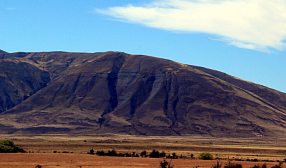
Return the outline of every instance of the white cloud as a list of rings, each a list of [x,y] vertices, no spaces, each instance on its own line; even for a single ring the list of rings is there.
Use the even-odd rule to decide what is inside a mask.
[[[263,0],[158,0],[144,6],[136,6],[130,5],[123,7],[111,7],[105,10],[96,10],[97,12],[111,16],[124,21],[141,24],[146,26],[151,27],[175,31],[194,32],[200,32],[218,35],[225,41],[232,45],[243,48],[266,51],[270,48],[273,48],[279,50],[286,48],[286,44],[282,41],[286,38],[286,0],[273,0],[269,1]]]

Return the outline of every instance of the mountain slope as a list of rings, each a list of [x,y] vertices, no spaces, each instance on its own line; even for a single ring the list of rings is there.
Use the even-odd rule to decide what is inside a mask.
[[[36,67],[24,62],[13,61],[7,60],[0,60],[0,113],[9,109],[19,104],[24,100],[38,91],[47,85],[50,81],[49,73],[39,69]]]
[[[3,54],[8,53],[2,50],[0,50],[0,54]]]
[[[18,103],[0,103],[0,107],[4,112],[0,114],[0,126],[5,132],[12,133],[106,133],[117,133],[147,135],[175,135],[200,134],[221,137],[277,136],[283,136],[286,131],[286,108],[285,104],[286,94],[263,86],[242,80],[220,72],[200,67],[181,64],[171,61],[148,56],[132,55],[116,52],[92,53],[45,52],[47,53],[7,53],[0,63],[1,68],[7,61],[26,65],[27,70],[23,70],[14,64],[9,72],[21,71],[32,75],[35,79],[29,81],[24,88],[34,88],[25,92],[26,97],[18,98]],[[14,87],[3,87],[2,92],[12,93],[14,89],[18,91],[17,83],[25,84],[26,79],[31,77],[21,75],[21,77],[11,73],[14,78],[20,80],[10,84]],[[3,93],[0,98],[8,100]]]

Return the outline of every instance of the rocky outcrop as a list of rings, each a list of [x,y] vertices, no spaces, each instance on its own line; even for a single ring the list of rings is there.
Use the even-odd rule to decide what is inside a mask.
[[[2,84],[0,109],[4,112],[0,116],[0,127],[8,133],[83,133],[118,133],[144,135],[176,135],[199,134],[221,137],[277,136],[283,136],[286,131],[286,109],[285,102],[286,94],[266,87],[239,79],[220,72],[200,67],[186,65],[163,59],[153,57],[127,54],[118,52],[90,53],[46,52],[48,53],[7,53],[0,62],[0,66],[6,67],[0,75],[6,83]]]

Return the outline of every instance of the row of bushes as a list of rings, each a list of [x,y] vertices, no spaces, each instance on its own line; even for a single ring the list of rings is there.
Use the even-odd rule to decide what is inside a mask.
[[[176,159],[179,157],[176,154],[176,153],[171,154],[173,155],[167,154],[163,151],[161,152],[154,150],[149,154],[144,150],[139,154],[141,155],[134,153],[136,152],[128,153],[117,153],[116,150],[109,150],[106,152],[102,150],[95,152],[92,148],[89,153],[90,154],[95,154],[99,156],[110,156],[127,157],[141,157],[158,158],[167,158]]]
[[[109,156],[124,157],[139,157],[139,155],[134,152],[132,153],[117,153],[114,149],[112,150],[107,151],[109,152],[102,151],[104,150],[98,151],[95,153],[94,153],[92,149],[90,152],[90,154],[97,154],[95,155],[102,156]]]

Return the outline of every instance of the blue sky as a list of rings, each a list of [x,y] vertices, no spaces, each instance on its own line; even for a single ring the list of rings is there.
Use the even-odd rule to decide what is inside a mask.
[[[0,0],[0,49],[9,52],[16,52],[20,51],[29,52],[52,51],[87,52],[120,51],[132,54],[140,54],[154,56],[173,60],[181,63],[200,66],[221,71],[248,81],[254,82],[286,93],[286,56],[285,52],[286,26],[286,0],[273,0],[268,2],[264,0],[131,0],[51,0]]]

